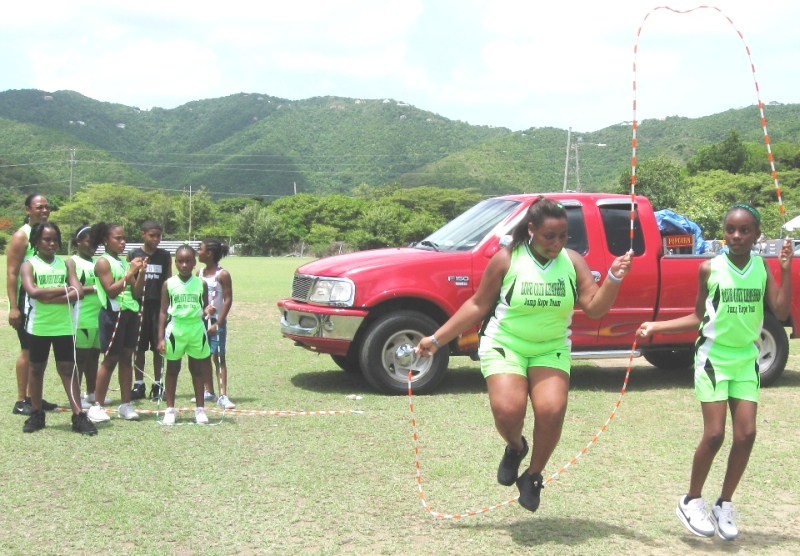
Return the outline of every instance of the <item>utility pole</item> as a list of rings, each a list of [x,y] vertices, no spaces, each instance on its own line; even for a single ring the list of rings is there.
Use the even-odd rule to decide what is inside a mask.
[[[189,222],[188,233],[190,240],[192,236],[192,187],[190,184],[189,189]]]
[[[69,198],[70,202],[72,201],[73,191],[73,172],[75,161],[75,148],[70,149],[70,166],[69,189]]]
[[[295,196],[297,193],[296,182],[293,182],[294,194]]]
[[[566,149],[566,158],[564,176],[564,180],[562,192],[566,192],[567,188],[569,163],[570,153],[571,127],[569,127],[568,132],[567,144]]]

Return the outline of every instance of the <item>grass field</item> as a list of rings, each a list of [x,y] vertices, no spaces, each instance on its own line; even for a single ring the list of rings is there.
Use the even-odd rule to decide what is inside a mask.
[[[800,464],[798,447],[800,436],[800,341],[793,341],[789,367],[776,386],[763,391],[758,420],[759,434],[750,464],[736,497],[741,535],[734,543],[688,535],[673,513],[676,500],[687,488],[691,457],[701,431],[701,419],[688,374],[660,372],[642,361],[633,369],[628,392],[611,426],[582,460],[544,490],[540,511],[532,515],[515,504],[460,521],[437,521],[422,510],[417,492],[407,398],[375,394],[362,378],[340,371],[329,357],[312,354],[281,338],[276,300],[287,295],[297,259],[233,258],[223,261],[234,278],[235,303],[229,321],[229,395],[239,408],[265,410],[363,410],[363,414],[287,417],[229,416],[217,427],[162,427],[149,415],[137,423],[111,419],[95,437],[84,438],[70,432],[68,413],[48,413],[46,430],[33,434],[22,434],[23,418],[11,413],[16,391],[13,366],[18,349],[16,336],[8,326],[0,336],[1,358],[0,410],[0,555],[56,555],[87,554],[141,555],[382,554],[654,554],[661,555],[706,553],[800,555]],[[504,446],[493,426],[483,380],[475,363],[454,357],[449,374],[435,395],[416,397],[424,491],[433,511],[458,513],[498,503],[516,495],[516,489],[497,485],[494,475]],[[622,362],[574,367],[565,432],[547,471],[553,472],[584,447],[606,419],[616,400],[626,371]],[[66,398],[52,364],[46,374],[45,398],[65,405]],[[722,452],[709,477],[705,497],[716,499],[725,467]],[[186,370],[179,379],[179,405],[190,405],[191,383]],[[142,399],[136,406],[151,409],[156,405]],[[190,421],[190,415],[182,412],[178,422]]]

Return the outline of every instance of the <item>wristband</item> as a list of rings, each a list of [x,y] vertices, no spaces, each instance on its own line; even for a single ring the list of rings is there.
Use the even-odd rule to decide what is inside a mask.
[[[432,335],[430,336],[431,342],[438,348],[436,349],[441,349],[442,347],[441,345],[435,337],[436,336]]]
[[[608,279],[614,283],[616,284],[620,284],[622,282],[624,277],[622,278],[618,278],[612,273],[610,267],[607,274]]]

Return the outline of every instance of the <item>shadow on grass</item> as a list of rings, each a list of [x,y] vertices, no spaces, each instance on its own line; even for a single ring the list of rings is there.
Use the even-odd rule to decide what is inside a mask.
[[[657,544],[651,538],[637,533],[631,529],[596,521],[566,517],[560,518],[540,518],[532,517],[509,524],[480,524],[474,525],[458,524],[459,527],[467,527],[475,529],[500,529],[507,530],[516,544],[528,547],[535,547],[542,549],[544,544],[551,545],[544,552],[557,553],[557,545],[570,546],[580,545],[594,539],[613,537],[628,539],[635,542],[655,547]]]

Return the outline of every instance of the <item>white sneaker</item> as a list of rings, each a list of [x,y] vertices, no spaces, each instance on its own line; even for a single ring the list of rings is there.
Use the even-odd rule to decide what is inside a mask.
[[[91,408],[92,406],[92,404],[91,404],[84,399],[81,399],[81,407],[83,410],[87,410]]]
[[[167,425],[174,425],[176,420],[177,410],[173,407],[169,407],[171,408],[167,408],[164,414],[162,424]]]
[[[235,409],[236,405],[232,402],[230,400],[226,395],[220,395],[217,401],[218,405],[227,410]]]
[[[733,540],[738,537],[739,532],[735,522],[735,518],[737,514],[734,509],[732,502],[722,502],[721,506],[715,504],[712,507],[712,512],[710,516],[715,526],[718,536],[725,540]]]
[[[88,403],[93,404],[95,403],[95,395],[96,394],[92,393],[86,396],[85,399]],[[105,398],[103,406],[104,405],[108,405],[113,401],[109,398]]]
[[[216,401],[217,398],[216,398],[215,394],[207,391],[205,391],[203,397],[204,401]]]
[[[87,412],[87,418],[94,423],[105,422],[110,420],[110,418],[104,407],[97,405],[93,405]]]
[[[688,530],[697,536],[710,537],[714,535],[715,531],[714,525],[711,521],[708,514],[705,509],[705,503],[702,497],[691,500],[688,504],[684,504],[684,495],[679,498],[676,510],[676,514]]]
[[[201,425],[208,424],[209,421],[204,407],[196,407],[195,410],[195,420],[197,424]]]
[[[119,406],[118,411],[119,417],[126,420],[139,420],[140,418],[139,414],[138,414],[130,403],[126,403]]]

